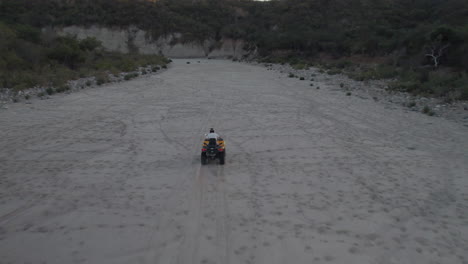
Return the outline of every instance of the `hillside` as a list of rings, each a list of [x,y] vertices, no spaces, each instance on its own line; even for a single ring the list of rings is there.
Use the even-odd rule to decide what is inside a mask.
[[[22,24],[39,28],[54,26],[99,26],[123,28],[134,26],[144,30],[154,38],[180,32],[183,36],[178,42],[203,42],[209,39],[217,41],[223,38],[242,39],[246,44],[244,48],[248,50],[256,50],[263,61],[308,65],[319,64],[334,71],[345,72],[357,79],[400,78],[392,89],[445,97],[449,100],[468,99],[468,74],[468,2],[463,0],[417,0],[413,1],[393,0],[368,1],[364,0],[298,0],[262,2],[254,1],[229,1],[217,0],[195,1],[188,0],[132,1],[107,0],[85,1],[67,1],[45,0],[36,1],[18,0],[2,0],[0,7],[0,18],[6,24]],[[362,64],[361,61],[370,61],[371,65]]]
[[[107,51],[102,47],[101,42],[94,38],[88,38],[78,39],[72,36],[61,36],[49,31],[43,31],[40,25],[24,19],[23,15],[30,7],[28,3],[1,1],[0,6],[1,13],[0,18],[0,92],[8,92],[6,99],[15,101],[24,99],[29,100],[30,95],[26,94],[20,98],[18,92],[29,88],[38,87],[41,91],[34,93],[40,96],[63,92],[71,90],[68,81],[83,78],[91,78],[93,83],[100,85],[109,82],[111,78],[119,79],[118,75],[122,72],[132,72],[141,67],[148,67],[155,70],[166,65],[169,61],[161,55],[143,55],[134,53],[128,54]]]

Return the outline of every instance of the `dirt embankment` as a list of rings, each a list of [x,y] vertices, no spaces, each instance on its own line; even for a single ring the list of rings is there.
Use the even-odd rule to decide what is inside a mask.
[[[241,40],[227,39],[222,39],[218,41],[211,39],[207,39],[203,42],[197,41],[186,41],[181,33],[175,33],[165,36],[154,38],[150,33],[135,27],[129,27],[125,29],[109,28],[96,26],[88,27],[69,26],[64,28],[56,28],[52,30],[61,35],[73,35],[80,39],[89,37],[93,37],[102,42],[104,48],[110,51],[115,51],[125,53],[132,51],[137,51],[142,54],[161,54],[167,57],[176,58],[201,58],[205,57],[218,58],[240,58],[248,53],[244,48],[245,43]]]

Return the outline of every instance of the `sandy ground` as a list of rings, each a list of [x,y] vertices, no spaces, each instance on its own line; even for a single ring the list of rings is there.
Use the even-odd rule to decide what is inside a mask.
[[[162,74],[147,76],[127,82],[92,88],[68,95],[58,95],[48,100],[36,100],[31,104],[13,104],[0,112],[0,263],[195,263],[206,264],[269,263],[357,263],[468,263],[468,127],[444,119],[386,107],[378,102],[344,94],[336,87],[322,84],[320,90],[309,86],[309,82],[293,79],[262,67],[216,60],[190,60],[175,60],[170,69]],[[203,134],[213,126],[226,139],[228,156],[224,167],[215,163],[200,166],[199,153]]]

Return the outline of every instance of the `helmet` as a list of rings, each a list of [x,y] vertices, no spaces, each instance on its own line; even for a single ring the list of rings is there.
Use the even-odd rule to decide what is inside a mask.
[[[214,133],[214,129],[212,128],[210,128],[210,133]]]

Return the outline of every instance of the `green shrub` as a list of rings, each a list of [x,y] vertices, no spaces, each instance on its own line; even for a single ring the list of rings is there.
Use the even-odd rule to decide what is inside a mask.
[[[339,61],[334,63],[333,66],[336,68],[340,69],[344,69],[351,66],[352,64],[353,63],[347,60],[341,60]]]
[[[67,91],[71,89],[70,88],[68,85],[63,85],[61,86],[57,88],[56,87],[56,92],[58,93],[62,93]]]
[[[422,85],[420,82],[416,81],[396,81],[392,83],[389,86],[390,89],[393,90],[412,93],[417,93],[422,90]]]
[[[135,61],[130,58],[122,58],[121,60],[117,61],[116,66],[118,69],[124,72],[129,72],[135,70],[137,67],[137,65]]]
[[[378,66],[377,67],[373,73],[373,79],[388,79],[396,77],[398,75],[398,71],[395,67],[387,65],[382,64]]]
[[[342,70],[336,68],[332,68],[334,69],[329,69],[331,70],[327,71],[327,74],[332,75],[341,74],[342,72]]]
[[[301,80],[305,80],[305,78],[303,77],[298,78]]]
[[[116,77],[118,77],[121,71],[114,67],[112,67],[107,70],[108,72],[109,73]]]
[[[431,116],[435,115],[435,113],[429,106],[425,106],[422,110],[422,114],[423,113],[427,115]]]
[[[78,73],[79,78],[85,78],[89,76],[89,70],[85,69],[80,69]]]
[[[119,58],[114,59],[104,58],[100,58],[102,59],[98,59],[94,65],[93,69],[100,71],[105,71],[112,68],[116,69],[119,71],[123,71],[127,69],[127,67],[130,68],[134,66],[132,65],[128,65]]]
[[[55,89],[56,94],[57,93],[60,93],[65,92],[65,91],[62,86]]]
[[[41,83],[41,81],[42,77],[35,73],[31,71],[14,71],[14,72],[7,75],[3,76],[0,75],[0,85],[1,83],[1,79],[3,79],[4,85],[7,87],[11,87],[16,91],[18,91],[26,89],[31,88]]]
[[[29,100],[30,99],[30,95],[28,94],[24,96],[25,100]]]
[[[357,72],[351,73],[350,72],[349,77],[355,80],[360,81],[374,80],[385,79],[393,78],[399,75],[399,73],[397,69],[391,66],[385,65],[378,65],[377,67],[373,68],[368,68],[358,69]]]
[[[18,83],[13,86],[13,90],[16,91],[24,90],[32,87],[25,85],[27,84],[22,83]]]
[[[288,77],[290,78],[294,78],[296,76],[292,73],[289,73]]]
[[[100,40],[99,42],[96,38],[92,37],[88,37],[80,41],[79,42],[79,48],[85,51],[92,51],[101,46],[102,44]]]
[[[400,74],[398,79],[389,85],[389,89],[427,96],[432,96],[445,98],[446,101],[461,100],[465,100],[462,98],[466,98],[468,78],[466,74],[462,73],[456,73],[440,70],[436,71],[421,70],[417,71],[407,71]]]
[[[85,85],[89,87],[90,86],[92,85],[92,81],[88,80],[89,81],[86,81]]]
[[[351,96],[351,92],[347,92],[346,95],[347,96]]]
[[[56,45],[52,46],[47,55],[48,58],[54,60],[58,61],[59,63],[67,65],[68,67],[75,68],[77,64],[81,63],[85,61],[85,55],[79,46],[79,42],[75,38],[69,37],[59,37],[56,41]]]
[[[427,88],[428,92],[438,97],[448,97],[452,96],[456,99],[463,97],[463,90],[466,89],[468,82],[468,78],[466,74],[462,74],[444,71],[433,71],[428,74],[427,82],[425,84]]]
[[[126,80],[130,80],[139,76],[139,74],[137,73],[129,73],[125,75],[124,78]]]
[[[100,78],[96,80],[96,84],[99,86],[106,83],[105,79],[102,79]]]
[[[427,106],[424,106],[424,108],[422,110],[423,113],[427,113],[430,112],[431,109]]]
[[[55,92],[56,91],[52,88],[50,87],[46,89],[46,93],[49,95],[53,95]]]
[[[99,72],[96,76],[96,84],[99,85],[100,85],[110,82],[110,79],[108,74],[104,72],[100,73]]]
[[[293,69],[298,70],[302,70],[307,69],[309,68],[307,64],[305,63],[295,63],[297,64],[293,64],[291,65]]]
[[[374,78],[374,73],[375,72],[366,70],[367,71],[362,71],[355,73],[353,73],[349,74],[349,77],[354,80],[359,81],[365,81],[370,80]]]
[[[51,85],[55,87],[59,87],[67,84],[68,80],[71,80],[79,78],[79,73],[65,66],[61,65],[57,65],[53,70],[47,73],[47,85]]]
[[[29,25],[19,24],[18,24],[14,26],[14,29],[18,38],[34,43],[40,43],[41,39],[41,33],[40,29],[33,27]]]

